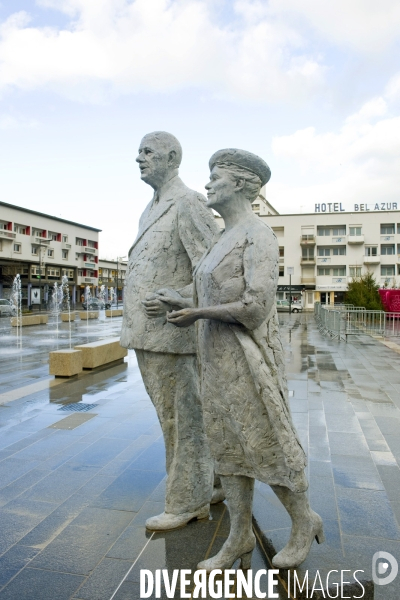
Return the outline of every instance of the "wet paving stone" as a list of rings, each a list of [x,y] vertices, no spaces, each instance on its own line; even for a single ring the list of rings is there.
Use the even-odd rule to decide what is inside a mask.
[[[138,576],[141,568],[194,568],[199,560],[218,551],[229,531],[229,516],[224,503],[212,509],[213,518],[167,534],[153,536],[145,528],[146,518],[163,511],[165,488],[165,459],[161,430],[153,408],[142,384],[133,351],[122,365],[26,394],[35,382],[45,382],[47,376],[47,351],[56,343],[43,332],[27,334],[26,348],[19,362],[8,358],[0,364],[2,391],[11,390],[18,398],[0,409],[0,600],[48,600],[109,600],[114,593],[114,600],[139,598]],[[293,416],[309,460],[309,494],[311,506],[324,517],[326,544],[313,543],[310,554],[298,573],[328,573],[330,569],[365,568],[369,579],[373,552],[380,550],[391,552],[400,562],[400,441],[400,355],[376,340],[353,338],[348,344],[327,339],[320,335],[311,314],[280,315]],[[270,488],[257,481],[254,502],[254,514],[262,543],[253,554],[252,569],[269,568],[270,557],[287,543],[290,533],[290,518]],[[69,430],[51,428],[61,421],[58,409],[72,402],[96,403],[96,417]],[[375,588],[376,600],[398,600],[388,585],[387,597]],[[88,332],[91,339],[101,335],[102,322]],[[279,588],[280,598],[288,597],[283,587]],[[23,395],[18,397],[22,386],[27,386]],[[114,322],[113,334],[121,325]],[[76,333],[84,339],[84,330]]]

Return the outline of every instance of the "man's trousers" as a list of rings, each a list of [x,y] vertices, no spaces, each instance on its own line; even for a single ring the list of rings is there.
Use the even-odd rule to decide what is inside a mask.
[[[196,355],[188,354],[184,355],[152,352],[141,350],[135,350],[144,385],[155,407],[162,429],[165,441],[167,478],[165,512],[175,514],[194,512],[210,502],[213,488],[213,465],[204,430],[201,405],[199,394],[199,386]]]

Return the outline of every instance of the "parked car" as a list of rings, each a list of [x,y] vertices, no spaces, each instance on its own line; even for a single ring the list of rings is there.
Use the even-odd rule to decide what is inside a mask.
[[[81,304],[84,310],[96,310],[109,309],[111,306],[111,302],[104,302],[104,301],[97,298],[91,298],[89,302],[89,303],[85,301]]]
[[[0,316],[14,316],[16,311],[14,306],[10,300],[6,299],[0,299]]]
[[[289,301],[285,300],[277,300],[277,308],[278,312],[289,312]],[[300,303],[292,302],[291,305],[291,309],[293,313],[297,313],[302,311],[302,306]]]

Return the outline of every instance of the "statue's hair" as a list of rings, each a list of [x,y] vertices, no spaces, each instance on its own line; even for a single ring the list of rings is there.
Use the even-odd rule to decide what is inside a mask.
[[[243,192],[247,200],[248,200],[252,203],[258,196],[260,192],[262,185],[261,180],[259,176],[248,169],[242,167],[234,163],[226,162],[217,162],[215,166],[227,170],[234,179],[236,181],[240,179],[245,179],[245,184]]]
[[[145,135],[143,139],[148,137],[152,137],[156,139],[162,146],[166,152],[174,151],[176,155],[175,163],[174,167],[178,168],[182,160],[182,148],[180,143],[177,138],[173,135],[167,132],[163,131],[156,131]]]

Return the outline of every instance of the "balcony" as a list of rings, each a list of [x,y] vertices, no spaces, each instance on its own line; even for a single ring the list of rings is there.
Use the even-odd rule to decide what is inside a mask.
[[[62,249],[69,250],[71,249],[71,244],[64,242],[62,242]]]
[[[52,238],[47,238],[39,237],[35,235],[36,236],[32,236],[34,245],[35,244],[41,245],[45,245],[48,246],[52,240]]]
[[[302,235],[300,239],[300,244],[303,245],[315,245],[316,243],[316,238],[314,234],[304,234],[306,235]]]
[[[394,242],[395,240],[395,236],[393,235],[381,235],[380,238],[381,242]]]
[[[316,264],[316,261],[315,257],[310,258],[312,257],[305,258],[307,257],[301,257],[300,262],[300,263],[302,266],[306,266],[308,265],[312,266]]]
[[[11,241],[15,239],[16,235],[16,233],[7,230],[1,229],[0,230],[0,240]]]
[[[362,234],[360,235],[349,235],[348,238],[348,244],[364,244],[364,235]]]
[[[79,285],[92,284],[97,285],[98,281],[98,279],[93,277],[79,276],[77,278],[77,284]]]
[[[391,288],[395,282],[395,277],[393,276],[381,276],[380,280],[381,286],[382,287],[386,287]]]
[[[96,253],[96,249],[91,247],[86,247],[85,245],[84,249],[85,253],[91,254],[95,254]]]
[[[330,264],[331,262],[331,257],[324,256],[326,257],[318,257],[317,260],[317,264],[320,265]]]
[[[318,236],[318,244],[324,246],[329,246],[339,244],[344,245],[342,244],[346,244],[347,240],[347,236],[345,235],[342,235],[338,236]]]
[[[316,281],[315,275],[314,277],[301,277],[301,284],[304,285],[315,285]]]
[[[371,265],[379,264],[380,262],[380,255],[377,255],[373,256],[364,256],[363,259],[364,264]]]

